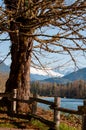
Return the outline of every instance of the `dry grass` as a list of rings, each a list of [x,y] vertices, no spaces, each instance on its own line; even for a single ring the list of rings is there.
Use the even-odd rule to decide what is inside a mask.
[[[48,127],[42,123],[38,121],[33,119],[30,120],[28,119],[29,120],[25,119],[17,118],[8,116],[7,114],[0,114],[0,127],[11,128],[16,128],[27,129],[42,130],[48,130]],[[81,122],[78,117],[77,117],[73,115],[66,115],[66,117],[63,113],[61,116],[61,124],[62,122],[61,128],[63,125],[63,124],[67,127],[71,129],[71,127],[75,129],[74,130],[78,129],[79,130],[80,130]],[[52,111],[46,111],[40,108],[39,108],[36,114],[39,115],[44,118],[48,120],[53,120],[53,115]]]

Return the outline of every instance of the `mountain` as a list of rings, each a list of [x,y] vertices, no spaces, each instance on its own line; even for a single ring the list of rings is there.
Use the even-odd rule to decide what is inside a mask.
[[[62,84],[69,82],[71,82],[75,80],[86,80],[86,68],[83,68],[73,72],[64,76],[61,74],[52,70],[53,69],[47,68],[44,70],[45,69],[40,69],[31,67],[30,69],[30,73],[31,81],[37,81],[38,80],[42,82],[51,82],[64,83]],[[1,63],[0,66],[0,72],[3,73],[9,73],[10,69],[11,68],[4,63]]]
[[[63,75],[57,72],[55,72],[49,68],[44,69],[40,69],[31,67],[30,69],[31,75],[30,73],[31,81],[35,81],[39,80],[39,81],[47,79],[51,77],[62,77]]]
[[[31,67],[30,69],[30,73],[31,81],[42,80],[52,77],[56,77],[54,76],[58,77],[62,77],[63,75],[57,72],[55,72],[49,68],[44,69],[40,69]],[[4,63],[1,63],[3,61],[0,61],[1,64],[0,65],[0,72],[3,73],[9,73],[10,69],[11,68]]]
[[[60,84],[65,84],[69,82],[71,82],[71,81],[62,77],[55,77],[51,78],[45,79],[42,81],[40,82],[48,82],[55,83],[53,82]]]
[[[32,74],[31,72],[30,77],[31,81],[37,81],[44,80],[48,78],[49,78],[49,76],[45,76],[36,74]]]
[[[86,68],[81,68],[83,69],[80,69],[75,72],[73,72],[67,75],[63,76],[64,79],[67,79],[72,81],[77,80],[86,80]]]
[[[8,66],[5,63],[0,60],[0,62],[1,64],[0,64],[0,72],[2,72],[2,73],[8,73],[10,70],[9,66]],[[2,62],[2,63],[1,62]]]
[[[62,77],[63,75],[59,73],[54,71],[50,68],[43,68],[45,69],[41,68],[42,69],[30,67],[30,70],[31,74],[35,74],[44,76],[55,77]]]
[[[75,68],[74,70],[74,67],[68,67],[70,68],[67,67],[63,68],[65,67],[61,67],[59,68],[55,68],[54,71],[64,75],[67,75],[73,72],[74,72]]]
[[[83,69],[80,69],[76,71],[64,76],[60,78],[55,77],[46,79],[45,79],[41,82],[51,82],[62,83],[63,84],[77,80],[86,80],[86,68],[81,68]]]

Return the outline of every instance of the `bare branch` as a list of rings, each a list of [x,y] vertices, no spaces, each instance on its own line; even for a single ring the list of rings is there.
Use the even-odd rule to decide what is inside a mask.
[[[84,0],[77,0],[72,3],[73,4],[67,5],[65,4],[64,0],[38,0],[39,1],[31,0],[23,0],[25,1],[20,0],[16,0],[16,2],[15,2],[12,0],[4,0],[6,7],[5,9],[2,5],[0,8],[0,33],[7,32],[11,34],[16,34],[16,36],[20,36],[18,35],[21,34],[28,37],[29,38],[33,38],[34,44],[33,43],[34,57],[35,55],[35,50],[37,50],[37,48],[46,52],[53,53],[61,54],[66,52],[70,55],[72,60],[75,62],[73,55],[72,57],[72,52],[75,51],[86,51],[86,46],[85,48],[86,42],[86,34],[85,36],[86,28],[86,1]],[[15,26],[15,28],[14,29],[10,29],[10,27],[13,23]],[[0,41],[5,41],[10,39],[0,39]]]

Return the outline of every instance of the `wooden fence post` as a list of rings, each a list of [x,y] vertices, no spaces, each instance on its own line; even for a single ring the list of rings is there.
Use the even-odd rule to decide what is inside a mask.
[[[32,112],[31,110],[32,114],[36,114],[37,110],[37,102],[35,101],[33,101],[32,106]],[[37,93],[33,94],[33,98],[37,98],[37,94],[35,94]]]
[[[84,113],[82,117],[82,130],[86,130],[86,100],[84,100],[84,104],[83,109]]]
[[[11,106],[12,110],[12,113],[16,113],[16,109],[17,103],[16,101],[12,101],[12,108]],[[13,92],[13,97],[11,98],[17,98],[17,89],[14,89]]]
[[[55,129],[59,130],[60,120],[60,111],[59,111],[55,109],[54,110],[54,119],[55,125]],[[54,101],[55,105],[56,108],[60,107],[60,103],[61,99],[60,97],[54,97]]]

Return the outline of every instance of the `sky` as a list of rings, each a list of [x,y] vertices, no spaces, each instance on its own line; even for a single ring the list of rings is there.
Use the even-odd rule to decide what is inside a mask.
[[[72,61],[71,63],[70,56],[61,54],[56,55],[58,54],[53,54],[49,56],[50,58],[51,59],[47,58],[48,59],[44,58],[44,64],[46,64],[50,67],[52,68],[52,67],[56,69],[62,70],[70,68],[72,68],[70,69],[74,68],[74,64]],[[10,41],[5,41],[7,42],[0,42],[0,58],[1,60],[5,58],[8,53],[10,49]],[[75,52],[77,53],[74,52],[73,54],[77,62],[77,66],[80,68],[86,67],[86,57],[82,55],[84,54],[80,52]],[[5,61],[6,64],[9,65],[10,65],[11,61],[11,57],[9,56]],[[0,39],[8,36],[8,34],[6,33],[2,35],[0,35]],[[70,2],[74,2],[71,0],[70,0]],[[68,1],[69,0],[65,1],[68,2]],[[40,59],[42,59],[41,56]],[[52,61],[53,58],[53,63]],[[53,33],[52,31],[51,33]],[[0,1],[1,3],[1,0]]]
[[[69,56],[67,55],[65,55],[61,54],[63,55],[58,54],[60,55],[54,54],[49,56],[49,57],[53,57],[51,59],[47,58],[43,58],[45,59],[44,64],[48,64],[47,67],[48,65],[50,69],[51,66],[51,68],[55,68],[55,70],[59,70],[61,73],[64,69],[69,71],[70,69],[74,69],[75,68],[73,63],[71,61]],[[10,49],[10,41],[8,41],[0,43],[0,58],[1,56],[0,60],[1,59],[5,58],[8,53]],[[74,53],[77,62],[77,66],[80,68],[86,67],[86,57],[82,56],[84,55],[79,53],[81,52],[74,52],[75,54]],[[6,64],[9,65],[10,65],[11,61],[11,57],[9,56],[5,61]],[[7,35],[8,34],[4,34],[3,37]],[[40,59],[42,59],[41,56]]]

